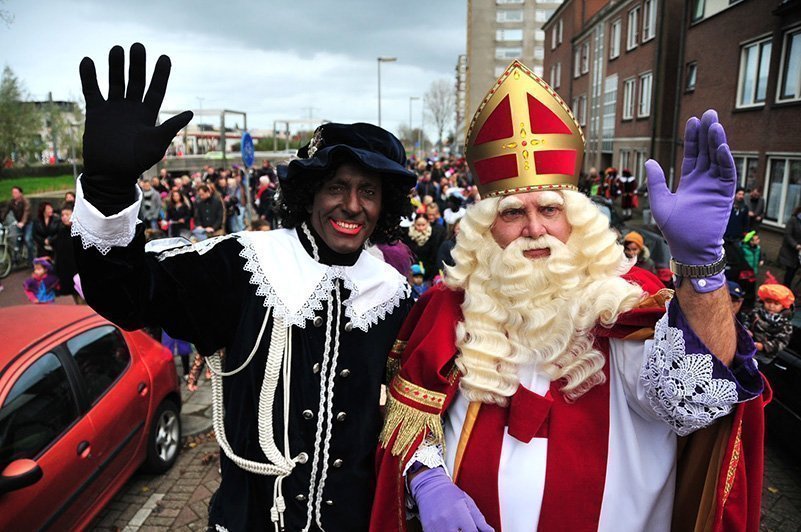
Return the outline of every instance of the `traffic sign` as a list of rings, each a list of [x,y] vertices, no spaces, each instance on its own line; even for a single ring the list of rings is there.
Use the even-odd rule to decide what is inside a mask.
[[[253,141],[251,136],[248,132],[244,132],[241,141],[241,153],[243,162],[247,168],[253,165],[255,157],[255,153]]]

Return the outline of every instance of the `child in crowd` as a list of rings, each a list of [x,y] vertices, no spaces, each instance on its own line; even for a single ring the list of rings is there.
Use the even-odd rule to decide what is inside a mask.
[[[745,326],[753,338],[757,350],[756,358],[760,363],[769,364],[775,359],[779,352],[786,347],[790,340],[792,333],[791,319],[794,296],[791,290],[784,285],[776,284],[763,284],[758,290],[759,303],[747,316]]]
[[[162,331],[161,343],[175,356],[180,356],[183,372],[184,380],[187,380],[190,372],[189,358],[194,352],[193,346],[188,342],[170,337],[166,332]]]
[[[33,260],[33,273],[23,284],[25,293],[31,302],[36,304],[43,303],[50,303],[54,301],[59,284],[58,278],[53,272],[53,264],[48,257],[40,257]]]
[[[729,291],[733,314],[742,322],[745,317],[740,312],[743,305],[745,293],[741,286],[736,281],[727,281],[728,291]]]
[[[740,245],[744,259],[753,270],[756,277],[760,266],[764,265],[760,243],[760,238],[756,231],[752,230],[745,235]]]
[[[425,293],[428,288],[424,280],[425,270],[421,264],[414,264],[411,266],[412,282],[412,298],[416,301]]]

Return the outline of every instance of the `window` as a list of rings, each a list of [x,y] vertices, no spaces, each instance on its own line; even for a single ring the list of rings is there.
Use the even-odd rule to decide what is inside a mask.
[[[573,55],[573,74],[574,78],[578,78],[581,73],[581,51],[580,47],[575,47]]]
[[[544,10],[537,9],[536,11],[535,9],[535,21],[540,22],[545,22],[549,19],[547,12]]]
[[[618,20],[613,21],[610,28],[610,41],[609,45],[610,53],[610,59],[614,59],[620,55],[620,47],[621,27],[622,23],[621,19],[616,19]]]
[[[542,65],[536,65],[533,67],[533,71],[535,75],[541,78],[543,77],[544,70]]]
[[[522,47],[498,47],[495,51],[495,55],[496,59],[514,59],[519,57],[522,53]]]
[[[785,224],[789,218],[793,210],[801,201],[801,158],[769,157],[766,188],[766,212],[765,219],[781,224]]]
[[[24,458],[33,459],[47,447],[77,419],[78,411],[65,369],[55,354],[47,353],[26,369],[14,384],[0,410],[0,468],[15,460]]]
[[[496,4],[498,5],[511,4],[523,4],[525,0],[496,0]]]
[[[538,45],[534,47],[534,58],[538,60],[540,60],[544,59],[544,47]]]
[[[586,126],[587,104],[587,99],[586,95],[579,96],[578,109],[578,121],[580,126]]]
[[[644,0],[643,4],[642,37],[642,41],[645,42],[654,38],[655,36],[656,14],[656,0]]]
[[[496,21],[501,23],[508,22],[523,22],[523,11],[515,9],[513,10],[498,10],[496,14]]]
[[[630,150],[620,150],[620,160],[619,167],[621,171],[624,169],[630,169]]]
[[[755,187],[757,183],[758,157],[754,156],[746,156],[734,155],[733,157],[737,174],[737,182],[739,186],[742,186],[749,190]]]
[[[771,47],[770,38],[743,46],[741,53],[738,89],[738,107],[754,106],[764,104],[766,95]]]
[[[545,40],[545,32],[542,30],[535,30],[535,40],[539,42],[544,42]]]
[[[586,74],[589,70],[589,42],[587,41],[581,45],[581,74]]]
[[[553,49],[562,43],[563,37],[563,23],[562,19],[557,21],[552,30],[552,35],[551,33],[552,40],[551,45]]]
[[[629,11],[628,16],[627,41],[627,50],[631,50],[637,47],[638,43],[638,32],[639,6]]]
[[[791,101],[801,99],[801,28],[798,28],[785,34],[783,41],[782,54],[782,63],[779,82],[778,101]]]
[[[697,22],[704,18],[705,8],[705,0],[693,0],[691,18],[691,22]]]
[[[494,73],[496,79],[500,77],[505,71],[506,70],[506,66],[495,66]]]
[[[639,81],[639,93],[638,97],[639,101],[638,112],[638,117],[646,117],[650,115],[651,98],[653,77],[652,73],[647,73],[640,76]]]
[[[623,120],[628,120],[633,118],[634,114],[635,88],[636,80],[635,78],[631,78],[624,81],[623,94],[623,103],[622,116]]]
[[[555,89],[559,89],[561,82],[561,63],[556,63],[551,66],[550,77],[550,85]]]
[[[697,78],[697,62],[692,62],[687,64],[686,68],[685,83],[685,92],[691,92],[695,90]]]
[[[128,348],[122,336],[115,327],[109,325],[96,328],[70,339],[67,343],[67,348],[74,358],[79,369],[84,378],[89,395],[89,400],[93,403],[104,394],[129,365],[130,355]]]
[[[523,29],[500,29],[496,31],[496,41],[521,41],[523,38]]]

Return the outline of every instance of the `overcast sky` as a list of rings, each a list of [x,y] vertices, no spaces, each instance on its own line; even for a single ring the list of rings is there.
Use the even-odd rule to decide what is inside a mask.
[[[84,55],[95,59],[101,90],[107,91],[107,51],[117,43],[127,50],[134,41],[143,42],[148,52],[148,80],[158,54],[169,54],[174,65],[163,109],[230,109],[247,112],[249,128],[272,128],[273,120],[313,118],[342,122],[377,122],[377,56],[396,56],[398,61],[381,65],[382,97],[382,126],[396,132],[399,125],[409,123],[409,96],[422,96],[434,79],[452,79],[458,55],[465,52],[466,0],[306,0],[302,1],[180,0],[0,0],[0,8],[14,16],[10,26],[0,22],[0,64],[9,66],[24,85],[32,99],[45,99],[50,90],[56,100],[77,100],[82,96],[77,66]],[[413,102],[413,127],[419,127],[422,101]]]

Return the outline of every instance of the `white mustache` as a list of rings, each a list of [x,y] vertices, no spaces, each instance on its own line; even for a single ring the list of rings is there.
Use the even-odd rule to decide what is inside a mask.
[[[549,249],[554,247],[559,244],[563,244],[559,240],[552,236],[547,234],[538,238],[524,237],[520,237],[514,240],[510,245],[521,251],[540,249]]]

